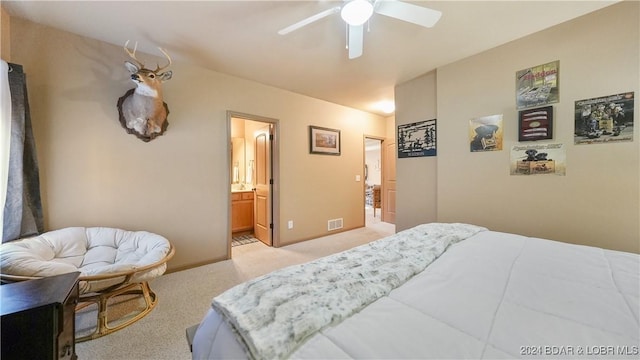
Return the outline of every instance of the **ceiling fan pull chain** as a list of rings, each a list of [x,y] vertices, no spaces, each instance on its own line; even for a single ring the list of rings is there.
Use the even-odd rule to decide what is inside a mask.
[[[345,27],[345,39],[346,41],[345,45],[345,49],[349,49],[349,27],[348,23]]]

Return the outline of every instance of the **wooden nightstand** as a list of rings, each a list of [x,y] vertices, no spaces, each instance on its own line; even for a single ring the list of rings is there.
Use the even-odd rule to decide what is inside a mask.
[[[50,277],[8,284],[0,286],[0,298],[1,356],[2,360],[17,359],[66,359],[73,360],[77,359],[75,351],[75,308],[79,298],[78,283],[79,271]]]

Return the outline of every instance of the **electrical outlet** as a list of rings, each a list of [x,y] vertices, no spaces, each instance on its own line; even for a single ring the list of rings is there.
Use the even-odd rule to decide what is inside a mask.
[[[288,229],[293,229],[294,225],[293,220],[289,220],[287,225],[288,227]]]
[[[361,176],[360,175],[356,175],[355,177],[355,181],[358,182],[361,180]]]

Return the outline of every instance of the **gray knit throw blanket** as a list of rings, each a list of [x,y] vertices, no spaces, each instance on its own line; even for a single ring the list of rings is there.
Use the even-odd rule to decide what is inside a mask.
[[[402,284],[423,270],[451,245],[487,229],[473,225],[432,223],[415,227],[385,238],[307,263],[284,268],[234,287],[213,299],[212,307],[225,318],[245,349],[250,359],[282,359],[287,357],[311,336],[330,325],[337,324]]]

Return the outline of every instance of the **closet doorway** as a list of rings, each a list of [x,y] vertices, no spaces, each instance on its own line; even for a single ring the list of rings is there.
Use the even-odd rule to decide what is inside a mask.
[[[278,128],[278,120],[229,111],[227,115],[230,141],[230,161],[229,166],[230,178],[229,225],[229,235],[228,254],[231,259],[231,247],[250,242],[255,242],[259,241],[269,246],[279,247],[279,230],[277,226],[278,222],[279,207],[277,189],[279,169],[277,136]]]

